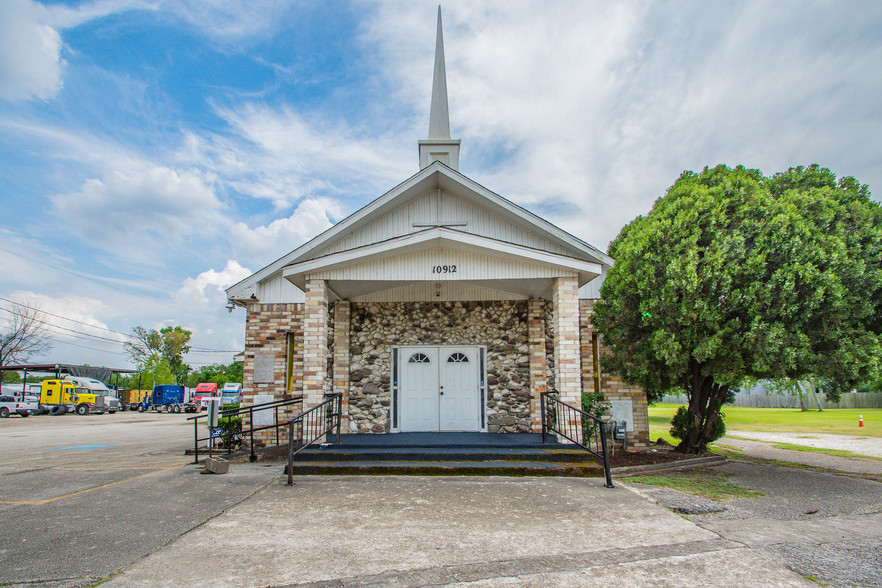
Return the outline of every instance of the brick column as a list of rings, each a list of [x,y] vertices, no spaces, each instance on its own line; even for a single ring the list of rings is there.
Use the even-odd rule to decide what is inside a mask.
[[[328,377],[327,371],[328,331],[328,294],[325,280],[307,280],[305,290],[305,297],[303,327],[303,408],[307,409],[320,403],[323,399],[325,382]]]
[[[577,406],[581,406],[581,369],[579,319],[578,284],[577,277],[565,277],[553,279],[553,326],[554,338],[555,386],[559,393],[561,401]]]
[[[532,299],[528,301],[528,342],[529,348],[531,427],[533,432],[542,432],[542,427],[540,409],[540,394],[547,392],[545,321],[545,301]]]
[[[350,352],[350,301],[342,300],[335,303],[334,316],[333,363],[333,392],[342,394],[342,405],[341,428],[342,432],[348,432],[348,411]]]

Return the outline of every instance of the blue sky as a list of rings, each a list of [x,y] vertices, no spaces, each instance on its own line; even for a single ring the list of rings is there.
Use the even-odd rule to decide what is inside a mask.
[[[56,346],[41,361],[130,366],[121,343],[134,326],[182,325],[194,332],[190,365],[229,361],[244,341],[244,312],[226,313],[223,289],[289,251],[417,171],[417,141],[427,133],[437,3],[420,2],[111,0],[54,2],[0,1],[0,289],[0,329],[6,325],[12,300],[45,310]],[[452,136],[463,139],[461,172],[602,249],[631,218],[648,211],[682,171],[722,163],[758,167],[769,175],[793,165],[818,163],[868,184],[876,199],[882,194],[882,4],[876,1],[824,2],[585,2],[464,0],[443,3]]]

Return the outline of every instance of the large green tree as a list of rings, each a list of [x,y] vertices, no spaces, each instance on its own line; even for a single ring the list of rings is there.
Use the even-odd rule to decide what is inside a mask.
[[[191,349],[188,345],[192,332],[179,326],[167,326],[158,331],[154,329],[147,330],[139,326],[133,329],[134,341],[125,343],[126,351],[137,365],[143,369],[160,365],[158,360],[163,360],[174,376],[174,383],[179,383],[191,369],[183,361],[183,356]]]
[[[882,298],[882,218],[878,204],[870,201],[868,189],[849,177],[838,181],[830,171],[816,166],[794,168],[768,179],[757,170],[720,166],[698,173],[684,172],[663,198],[658,199],[650,213],[627,224],[608,249],[615,262],[603,284],[594,319],[611,351],[611,368],[629,381],[644,386],[651,401],[668,392],[684,392],[689,400],[687,411],[675,426],[682,435],[678,451],[699,452],[724,431],[720,409],[745,378],[818,378],[830,397],[869,378],[879,369]]]
[[[187,380],[188,387],[194,387],[200,383],[215,383],[221,385],[228,383],[243,383],[243,363],[233,362],[227,365],[214,364],[203,366],[191,372]]]

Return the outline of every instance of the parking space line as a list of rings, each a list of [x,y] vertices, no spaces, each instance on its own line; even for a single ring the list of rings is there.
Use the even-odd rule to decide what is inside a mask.
[[[156,472],[168,471],[182,467],[188,464],[181,464],[161,469],[148,472],[122,480],[117,481],[55,497],[37,501],[8,501],[0,500],[0,504],[38,505],[47,504],[59,500],[76,496],[97,490],[138,479]]]

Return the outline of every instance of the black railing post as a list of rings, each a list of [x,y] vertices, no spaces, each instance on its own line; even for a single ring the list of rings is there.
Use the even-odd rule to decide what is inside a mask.
[[[194,458],[195,456],[194,465],[199,463],[198,434],[198,417],[194,421]]]
[[[540,415],[542,427],[542,443],[545,444],[546,442],[546,396],[547,392],[540,393]]]
[[[336,430],[336,438],[335,442],[340,444],[341,440],[341,432],[342,410],[342,394],[337,396],[337,401]]]
[[[249,422],[250,452],[249,461],[253,463],[257,460],[254,448],[254,430],[253,407],[253,403],[249,409]]]
[[[601,420],[599,424],[601,438],[602,452],[603,456],[605,475],[606,482],[605,487],[610,488],[614,487],[611,479],[611,475],[609,463],[609,455],[607,451],[605,424]]]
[[[288,449],[287,476],[288,474],[287,485],[292,486],[293,484],[293,440],[294,420],[292,419],[289,423],[289,430],[288,434],[289,438]]]

